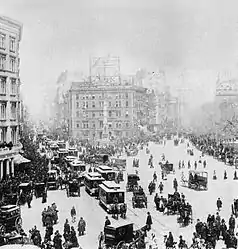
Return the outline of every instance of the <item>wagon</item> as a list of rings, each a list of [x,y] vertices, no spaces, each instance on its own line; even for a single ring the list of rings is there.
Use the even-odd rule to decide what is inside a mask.
[[[205,171],[200,171],[190,170],[188,179],[185,179],[184,175],[182,175],[181,180],[182,186],[186,186],[191,189],[198,190],[207,190],[208,188],[208,173]]]
[[[143,208],[143,207],[147,208],[147,198],[144,192],[139,192],[141,191],[137,190],[133,192],[132,203],[133,208],[139,207],[137,208]]]
[[[15,231],[20,232],[20,231],[22,227],[22,221],[21,216],[20,207],[15,205],[5,205],[7,206],[2,206],[0,209],[0,235],[5,235],[5,233],[11,233],[9,232]]]
[[[127,192],[131,192],[137,190],[138,188],[138,182],[140,179],[138,175],[136,174],[128,174],[127,179],[128,177],[127,184],[126,188]]]
[[[104,230],[104,242],[102,246],[103,249],[120,249],[135,248],[139,248],[137,243],[144,243],[145,236],[146,230],[146,226],[142,227],[141,229],[135,230],[133,228],[133,223],[129,223],[125,221],[117,221],[115,223],[105,227]],[[144,248],[146,247],[141,247]]]
[[[161,170],[165,173],[167,174],[171,173],[175,173],[173,166],[173,164],[171,163],[165,162],[167,163],[160,162],[159,165],[161,166]]]

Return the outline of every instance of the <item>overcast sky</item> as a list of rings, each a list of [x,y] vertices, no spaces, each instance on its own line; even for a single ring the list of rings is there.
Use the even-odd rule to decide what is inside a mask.
[[[21,67],[21,79],[23,83],[23,91],[26,102],[36,114],[40,111],[42,104],[42,89],[55,83],[60,73],[66,69],[88,72],[89,56],[103,56],[110,53],[121,57],[121,68],[124,73],[133,73],[136,69],[145,67],[149,70],[155,70],[159,68],[166,68],[172,82],[174,76],[183,69],[192,70],[192,78],[203,79],[202,86],[212,85],[212,81],[206,81],[206,75],[213,76],[219,71],[225,68],[236,67],[238,60],[238,0],[198,0],[112,0],[0,0],[0,14],[10,17],[24,23],[23,38],[20,45]],[[192,85],[193,79],[188,80]]]

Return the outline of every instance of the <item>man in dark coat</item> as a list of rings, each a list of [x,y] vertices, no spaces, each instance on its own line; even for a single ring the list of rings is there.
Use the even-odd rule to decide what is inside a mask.
[[[222,206],[222,200],[221,202],[220,198],[218,198],[217,203],[217,208],[219,212]]]
[[[147,217],[146,221],[147,229],[149,232],[151,229],[151,225],[153,224],[151,214],[150,216],[150,212],[147,212]]]
[[[232,233],[233,234],[234,233],[235,225],[235,219],[231,213],[231,217],[229,219],[229,229]]]

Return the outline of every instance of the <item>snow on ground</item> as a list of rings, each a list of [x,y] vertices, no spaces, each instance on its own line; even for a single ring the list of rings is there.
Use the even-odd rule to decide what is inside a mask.
[[[149,155],[146,155],[145,150],[139,152],[138,157],[140,160],[139,175],[141,179],[140,183],[148,196],[148,209],[133,209],[131,201],[132,193],[126,193],[126,200],[128,205],[127,220],[134,223],[135,229],[144,226],[147,215],[147,211],[150,211],[153,220],[152,231],[158,237],[159,245],[162,245],[163,237],[171,231],[177,241],[179,235],[183,235],[190,245],[191,238],[197,218],[199,218],[205,221],[207,217],[208,213],[216,214],[216,201],[219,196],[223,202],[223,207],[221,212],[221,216],[228,220],[231,212],[231,206],[233,199],[238,197],[236,192],[238,185],[238,181],[233,181],[234,168],[217,161],[211,157],[204,156],[207,162],[206,172],[208,170],[209,178],[208,191],[197,191],[179,186],[178,191],[184,193],[186,198],[193,207],[193,217],[194,223],[184,228],[180,228],[177,222],[177,216],[170,216],[164,215],[155,210],[154,195],[149,196],[148,189],[148,185],[152,178],[154,171],[158,172],[157,173],[159,183],[161,180],[161,175],[158,163],[161,159],[162,152],[164,153],[167,159],[174,164],[176,170],[175,174],[168,175],[167,181],[164,181],[164,191],[163,195],[167,197],[167,193],[173,193],[173,180],[175,176],[180,184],[180,180],[181,170],[178,170],[178,164],[179,160],[184,160],[187,168],[187,161],[191,160],[192,170],[194,167],[194,160],[198,160],[201,153],[194,149],[195,155],[190,157],[186,152],[186,144],[181,144],[175,148],[172,141],[168,141],[166,146],[150,143],[149,147],[153,155],[155,168],[151,170],[148,165]],[[63,231],[63,225],[67,217],[70,221],[70,211],[74,204],[77,212],[77,222],[72,225],[77,229],[77,223],[81,216],[86,220],[86,235],[77,238],[83,249],[87,249],[96,248],[98,244],[98,235],[103,229],[106,213],[99,205],[97,200],[86,193],[82,187],[80,197],[67,197],[65,190],[51,191],[48,192],[48,199],[46,204],[42,204],[41,199],[34,199],[32,203],[32,208],[28,210],[27,206],[22,207],[23,226],[27,233],[35,224],[40,231],[43,238],[46,229],[42,227],[41,213],[45,207],[55,202],[58,207],[59,213],[59,223],[54,226],[54,231],[59,230],[62,235]],[[127,157],[127,172],[133,172],[132,163],[133,157]],[[216,181],[212,180],[213,170],[216,170],[218,179]],[[228,180],[223,180],[223,175],[226,168],[228,175]],[[203,170],[203,166],[199,165],[197,170]],[[128,178],[125,171],[124,179]],[[122,185],[126,184],[125,180]]]

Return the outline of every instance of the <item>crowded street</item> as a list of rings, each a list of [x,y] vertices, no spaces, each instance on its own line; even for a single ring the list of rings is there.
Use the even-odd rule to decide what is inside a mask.
[[[148,197],[148,209],[132,208],[132,193],[126,193],[126,202],[128,206],[126,220],[133,223],[139,228],[145,224],[147,212],[151,213],[153,223],[151,232],[155,234],[161,246],[163,245],[163,237],[171,231],[175,239],[182,235],[189,244],[193,242],[191,240],[197,219],[206,220],[208,214],[212,214],[216,213],[216,201],[219,196],[224,204],[220,213],[225,219],[229,218],[231,211],[231,204],[236,197],[237,181],[233,180],[234,168],[226,165],[209,156],[205,156],[201,159],[208,161],[205,170],[202,164],[198,165],[198,170],[204,170],[208,172],[208,191],[197,191],[181,186],[180,181],[182,171],[187,172],[187,161],[190,160],[192,165],[198,160],[202,153],[194,149],[194,156],[187,155],[187,142],[174,146],[173,141],[167,141],[166,145],[159,145],[152,142],[149,145],[150,154],[152,154],[154,159],[154,168],[149,168],[148,163],[149,155],[146,154],[144,150],[139,151],[137,158],[139,159],[139,166],[138,170],[140,178],[139,184],[142,186]],[[43,235],[44,229],[42,225],[41,216],[42,210],[53,203],[57,204],[58,210],[59,222],[55,225],[54,230],[62,231],[65,220],[68,219],[71,225],[75,226],[76,231],[79,217],[83,217],[86,222],[86,231],[85,235],[78,238],[79,245],[83,248],[94,248],[97,246],[99,233],[103,230],[106,214],[105,210],[99,205],[97,200],[84,191],[84,187],[81,187],[81,196],[68,198],[65,190],[56,190],[48,191],[48,196],[47,203],[42,204],[40,199],[33,199],[31,210],[26,205],[22,207],[23,225],[25,231],[31,230],[35,224]],[[156,211],[154,200],[154,194],[149,195],[148,188],[148,183],[152,180],[154,172],[157,174],[156,193],[159,193],[158,185],[161,180],[165,186],[162,195],[165,196],[174,192],[173,185],[174,177],[179,181],[178,191],[184,194],[187,202],[191,203],[193,211],[192,215],[193,223],[181,229],[175,216],[170,216],[164,215]],[[161,160],[162,153],[165,155],[166,160],[174,164],[175,170],[175,174],[169,174],[166,181],[161,179],[161,170],[158,164]],[[127,158],[127,166],[123,176],[125,180],[127,174],[136,171],[132,166],[133,157],[123,156]],[[70,211],[73,206],[76,208],[77,216],[77,221],[72,224]],[[185,160],[185,168],[178,170],[179,160]],[[228,180],[223,179],[224,170],[227,170]],[[217,181],[212,178],[215,169],[217,173]],[[120,182],[125,187],[126,181]],[[113,222],[113,218],[108,217]]]

